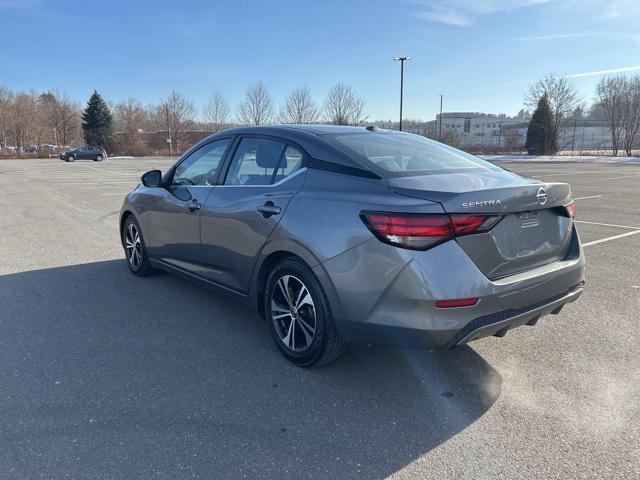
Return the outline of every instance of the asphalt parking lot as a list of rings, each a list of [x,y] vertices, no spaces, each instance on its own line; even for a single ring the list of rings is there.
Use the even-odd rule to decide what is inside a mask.
[[[69,163],[53,160],[0,161],[0,477],[4,479],[49,478],[434,478],[640,478],[640,352],[637,339],[640,314],[640,165],[509,163],[506,168],[547,181],[570,181],[578,206],[578,227],[588,260],[587,287],[583,297],[556,316],[544,317],[536,327],[520,327],[502,339],[488,338],[449,352],[408,351],[355,345],[337,363],[310,371],[292,366],[279,355],[259,317],[240,302],[166,274],[140,279],[128,273],[119,242],[117,224],[121,201],[145,170],[167,168],[173,160],[152,158]]]

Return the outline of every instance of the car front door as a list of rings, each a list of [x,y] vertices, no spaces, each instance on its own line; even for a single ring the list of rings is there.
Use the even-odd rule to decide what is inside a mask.
[[[216,283],[240,292],[247,292],[257,255],[280,220],[293,195],[301,189],[304,181],[303,150],[276,139],[259,137],[244,137],[238,142],[224,181],[215,187],[203,207],[201,215],[201,233],[203,257],[206,269],[204,275]]]
[[[79,147],[76,151],[76,158],[79,159],[87,159],[88,157],[88,147]]]
[[[152,197],[145,200],[144,228],[145,240],[150,257],[157,259],[176,267],[196,273],[201,273],[202,254],[200,242],[200,217],[201,209],[213,189],[227,151],[232,142],[232,138],[223,138],[206,144],[192,152],[179,162],[167,180],[168,185],[163,188],[153,189]]]

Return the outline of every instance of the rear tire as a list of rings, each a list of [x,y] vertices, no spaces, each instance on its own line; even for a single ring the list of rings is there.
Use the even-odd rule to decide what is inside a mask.
[[[99,162],[103,160],[103,156],[101,155],[97,155],[95,159],[95,161],[98,161]]]
[[[134,275],[142,277],[150,275],[154,272],[150,264],[147,254],[146,249],[139,224],[133,215],[129,215],[126,219],[122,233],[122,243],[124,247],[127,264],[130,270]]]
[[[299,366],[309,367],[327,364],[337,359],[346,350],[346,345],[339,336],[332,315],[329,303],[322,286],[313,272],[302,261],[295,259],[286,259],[275,266],[267,281],[264,297],[264,309],[267,322],[277,347],[286,359]]]

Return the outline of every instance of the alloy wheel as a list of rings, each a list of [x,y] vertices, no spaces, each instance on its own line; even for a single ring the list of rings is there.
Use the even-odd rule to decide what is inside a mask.
[[[140,266],[142,259],[142,247],[140,235],[134,223],[128,223],[127,230],[125,236],[125,246],[128,260],[133,269],[137,270]]]
[[[283,275],[274,284],[271,294],[271,319],[279,338],[288,349],[297,352],[306,351],[311,345],[316,335],[316,312],[312,296],[305,284],[298,278],[292,275]]]

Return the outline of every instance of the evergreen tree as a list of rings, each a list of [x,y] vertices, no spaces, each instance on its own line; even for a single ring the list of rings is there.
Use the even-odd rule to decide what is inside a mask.
[[[87,145],[101,146],[107,150],[109,150],[112,144],[113,132],[113,122],[111,113],[106,103],[98,92],[94,91],[82,115],[82,125],[85,141]]]
[[[526,141],[525,145],[530,155],[545,155],[554,154],[558,152],[557,141],[554,133],[553,122],[554,120],[547,96],[544,95],[539,99],[537,107],[532,116],[528,126]]]

